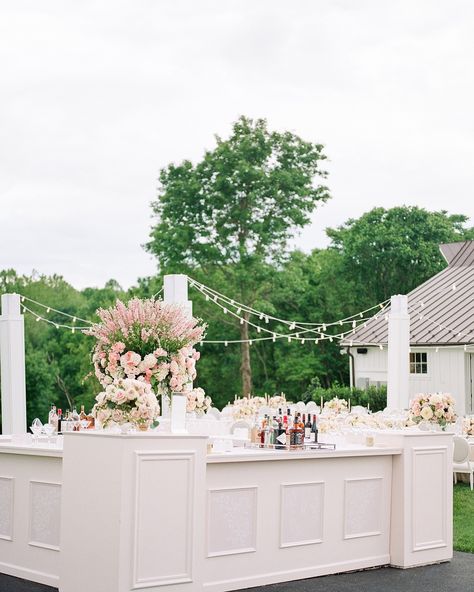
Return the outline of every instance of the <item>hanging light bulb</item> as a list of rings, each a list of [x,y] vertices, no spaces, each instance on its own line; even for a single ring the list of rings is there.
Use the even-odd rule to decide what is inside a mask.
[[[341,326],[343,325],[343,321],[341,319],[339,322],[340,327]]]
[[[242,325],[244,323],[244,319],[242,318],[240,318],[240,324]]]
[[[304,344],[305,343],[305,339],[303,337],[301,340],[301,344]]]
[[[205,298],[205,300],[208,301],[211,299],[209,297],[206,293]]]
[[[435,353],[439,353],[439,347],[436,347],[435,349]]]
[[[292,330],[294,330],[296,327],[296,325],[293,321],[290,325],[289,329]]]
[[[272,341],[275,342],[276,340],[276,334],[272,334]]]
[[[329,338],[330,343],[331,342],[333,342],[333,338],[331,335]]]
[[[257,328],[257,332],[260,333],[261,332],[261,328],[259,325]]]
[[[315,340],[315,345],[319,343],[319,339],[317,337]]]
[[[73,334],[75,333],[75,329],[73,326],[71,330]]]
[[[48,314],[50,311],[50,307],[48,307],[46,311]]]
[[[269,318],[267,315],[265,318],[265,323],[269,324],[267,323],[269,323]]]
[[[229,346],[228,345],[228,343],[226,340],[224,343],[225,347]]]
[[[326,326],[327,325],[323,324],[322,329],[325,333],[326,330]]]
[[[356,328],[356,321],[354,321],[356,320],[352,321],[352,327],[355,328]]]
[[[292,342],[291,341],[291,336],[288,336],[288,343]]]
[[[253,342],[251,339],[249,342],[250,347],[251,345],[252,347]]]
[[[56,329],[59,329],[59,325],[55,323],[54,325]]]
[[[24,302],[25,301],[25,297],[23,295],[21,298],[21,302]]]
[[[352,347],[353,346],[353,342],[352,339],[349,343],[349,346]]]
[[[218,298],[216,294],[213,299],[215,303],[216,301],[217,303]]]
[[[263,313],[260,313],[259,318],[259,320],[263,320],[263,315],[264,317]]]
[[[235,303],[233,299],[231,299],[230,302],[231,305],[234,305]]]
[[[381,343],[379,346],[380,351],[381,350],[383,350],[383,346]]]
[[[363,313],[361,313],[363,312],[359,313],[360,318],[363,318]]]
[[[40,322],[38,321],[42,320],[40,316],[37,316],[36,318],[36,322]]]
[[[240,307],[236,309],[238,310],[236,311],[238,315],[239,314],[241,313],[241,308]]]
[[[453,291],[457,290],[456,289],[456,285],[457,284],[453,283],[452,288]]]
[[[228,312],[227,308],[224,307],[223,310],[224,314],[227,314]]]
[[[384,307],[382,303],[379,304],[380,309],[384,309],[382,308]]]
[[[73,317],[72,322],[75,323],[76,321],[76,317]]]

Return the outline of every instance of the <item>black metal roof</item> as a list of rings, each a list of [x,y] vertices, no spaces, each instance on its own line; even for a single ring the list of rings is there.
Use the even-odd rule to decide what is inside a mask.
[[[446,268],[408,294],[408,305],[410,317],[410,344],[415,345],[439,345],[474,344],[474,240],[440,245],[440,249],[448,264]],[[383,344],[388,342],[388,326],[386,315],[391,307],[387,307],[384,311],[370,319],[342,341],[344,345],[360,345]]]

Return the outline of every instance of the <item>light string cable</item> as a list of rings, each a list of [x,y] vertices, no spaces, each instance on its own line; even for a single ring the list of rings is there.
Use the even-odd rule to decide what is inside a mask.
[[[80,321],[89,325],[91,325],[94,323],[92,321],[82,318],[76,315],[72,315],[63,311],[54,308],[48,305],[46,305],[28,297],[20,294],[22,304],[25,300],[32,303],[45,309],[47,313],[51,312],[51,311],[69,318],[72,319],[72,322]]]
[[[322,322],[309,322],[291,321],[279,318],[255,309],[247,305],[245,305],[207,286],[188,276],[189,285],[196,288],[206,296],[206,300],[211,300],[215,303],[220,300],[237,309],[237,313],[244,311],[259,318],[267,323],[271,320],[287,325],[292,330],[298,326],[302,329],[307,327],[322,328],[324,333],[326,327],[346,324],[348,323],[361,322],[366,319],[363,318],[367,313],[377,308],[384,310],[390,302],[390,298],[355,314],[335,321],[326,323]],[[361,320],[357,320],[358,316]]]
[[[449,333],[454,335],[466,337],[473,334],[474,330],[468,331],[453,331],[451,328],[447,327],[441,323],[430,318],[430,316],[423,313],[423,308],[419,311],[414,308],[414,307],[409,305],[408,308],[409,312],[411,312],[415,315],[417,315],[419,320],[425,320],[443,330]]]
[[[42,316],[28,308],[26,305],[22,304],[21,306],[23,312],[27,312],[34,317],[37,322],[42,321],[48,323],[52,325],[57,329],[63,328],[69,330],[73,333],[77,331],[82,333],[82,330],[89,329],[91,325],[84,326],[68,325],[56,322]]]
[[[280,332],[263,327],[253,322],[242,317],[238,314],[221,303],[217,297],[212,299],[212,303],[223,310],[224,314],[228,314],[239,320],[241,325],[245,323],[257,330],[257,334],[263,332],[269,334],[267,337],[259,337],[246,339],[210,340],[203,340],[199,343],[205,343],[222,344],[227,345],[231,343],[249,343],[251,344],[255,341],[260,341],[271,340],[274,342],[278,339],[287,339],[290,343],[293,339],[304,344],[305,341],[318,343],[319,341],[328,340],[331,342],[335,339],[340,339],[354,332],[355,328],[353,327],[347,331],[332,335],[316,329],[312,327],[300,327],[296,326],[299,330],[289,334]],[[195,288],[205,295],[207,294],[197,284]],[[367,321],[371,317],[361,319],[360,322]],[[317,333],[317,337],[313,336]]]

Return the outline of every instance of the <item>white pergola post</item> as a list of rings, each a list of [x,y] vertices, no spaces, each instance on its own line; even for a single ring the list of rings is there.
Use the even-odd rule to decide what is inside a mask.
[[[191,317],[192,315],[192,302],[188,298],[188,279],[186,275],[182,274],[171,274],[164,276],[164,294],[163,299],[165,303],[175,303],[183,305]]]
[[[188,298],[188,280],[187,275],[179,274],[164,275],[164,292],[163,299],[165,303],[182,305],[190,317],[192,316],[192,303]],[[162,396],[162,416],[166,418],[170,416],[171,422],[171,431],[174,433],[186,433],[185,419],[186,403],[185,397],[173,396],[172,401],[171,410],[169,407],[168,397]]]
[[[403,409],[408,408],[409,402],[409,360],[410,338],[410,317],[408,311],[408,301],[406,295],[396,295],[391,297],[391,306],[388,323],[388,367],[387,390],[387,407],[394,409]]]
[[[1,388],[2,434],[17,434],[26,433],[26,400],[25,367],[24,318],[20,311],[20,294],[3,294],[1,298],[2,313],[0,317],[0,344]]]

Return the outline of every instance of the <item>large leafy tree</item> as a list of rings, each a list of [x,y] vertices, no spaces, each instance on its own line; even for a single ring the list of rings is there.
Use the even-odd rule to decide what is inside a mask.
[[[343,225],[335,229],[327,229],[327,233],[332,241],[332,247],[340,253],[344,260],[344,275],[354,283],[360,296],[360,303],[374,304],[374,300],[382,301],[397,293],[405,294],[444,268],[446,264],[439,250],[439,244],[460,241],[474,238],[473,228],[466,228],[467,217],[463,215],[450,215],[445,211],[431,212],[419,207],[403,206],[389,209],[374,208],[357,219],[350,219]]]
[[[171,164],[161,171],[158,198],[152,205],[157,221],[146,249],[157,256],[161,272],[193,271],[208,278],[218,273],[232,289],[236,299],[252,306],[268,292],[268,266],[277,265],[285,259],[289,240],[297,229],[307,224],[317,204],[329,198],[328,188],[318,182],[327,175],[319,166],[325,158],[322,145],[305,141],[293,133],[270,131],[264,118],[254,121],[242,116],[233,126],[231,135],[226,140],[216,136],[216,148],[207,152],[198,164],[185,161],[178,165]],[[252,390],[250,353],[248,344],[244,342],[241,347],[242,393],[247,394]],[[247,322],[238,326],[241,340],[248,340],[249,334]]]

